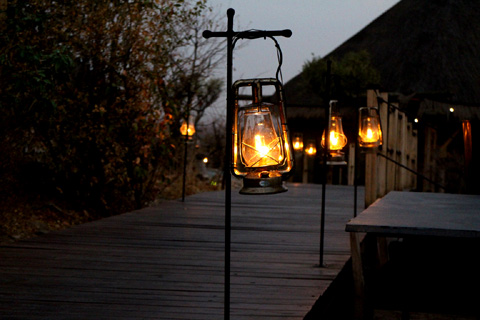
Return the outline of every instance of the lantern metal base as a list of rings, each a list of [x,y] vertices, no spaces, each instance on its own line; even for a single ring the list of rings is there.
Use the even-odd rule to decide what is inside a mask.
[[[347,163],[345,160],[345,156],[343,152],[334,152],[336,153],[331,152],[326,163],[328,165],[347,165]]]
[[[256,174],[249,174],[243,178],[243,187],[239,193],[246,195],[260,195],[273,194],[285,192],[289,189],[283,183],[281,175],[272,177],[268,176],[264,176]]]
[[[376,147],[371,147],[359,146],[360,152],[363,153],[367,154],[368,153],[377,153],[378,150],[381,150],[381,146],[378,147],[374,146]]]

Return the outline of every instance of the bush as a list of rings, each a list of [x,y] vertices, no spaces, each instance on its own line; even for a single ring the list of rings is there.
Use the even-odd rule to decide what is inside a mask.
[[[185,4],[183,0],[169,1],[105,1],[83,0],[72,2],[37,0],[29,1],[19,0],[9,5],[3,26],[0,36],[0,175],[16,181],[30,169],[27,179],[32,186],[65,199],[81,207],[87,207],[103,214],[112,214],[142,207],[154,198],[158,181],[163,181],[174,157],[176,138],[169,133],[176,129],[181,102],[169,93],[173,90],[178,78],[171,70],[182,58],[174,53],[184,45],[187,39],[181,35],[181,26],[193,19],[197,19],[205,8],[203,0],[192,6]]]

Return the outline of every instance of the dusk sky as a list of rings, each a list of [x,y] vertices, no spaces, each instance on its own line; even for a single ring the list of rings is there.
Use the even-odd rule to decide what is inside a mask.
[[[354,35],[379,16],[400,1],[398,0],[208,0],[208,4],[214,8],[214,13],[226,27],[227,21],[226,10],[231,7],[235,10],[234,23],[234,31],[243,31],[252,29],[265,30],[276,30],[291,29],[293,34],[290,38],[276,37],[279,43],[283,53],[282,75],[284,84],[301,72],[303,65],[314,57],[323,57]],[[233,80],[252,78],[274,77],[278,66],[276,49],[273,41],[269,39],[259,39],[255,40],[239,40],[237,46],[244,45],[233,52],[234,66]],[[208,111],[214,118],[225,111],[225,93],[215,104],[215,108]],[[218,77],[226,79],[226,65],[222,65],[218,72]],[[211,30],[215,31],[227,31],[225,30]]]
[[[284,82],[286,82],[301,72],[303,64],[314,56],[324,56],[355,34],[384,12],[400,1],[396,0],[209,0],[209,4],[213,6],[219,13],[217,18],[227,20],[226,12],[229,7],[235,9],[234,30],[239,31],[252,29],[271,30],[291,29],[294,34],[289,38],[278,37],[284,59],[282,70]],[[234,80],[241,78],[264,77],[274,77],[277,66],[276,51],[272,40],[258,39],[260,40],[239,40],[247,43],[244,47],[234,51]]]

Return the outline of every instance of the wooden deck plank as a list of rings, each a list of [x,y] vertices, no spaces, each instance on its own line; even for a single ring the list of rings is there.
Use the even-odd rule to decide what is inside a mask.
[[[189,319],[223,319],[224,245],[224,192],[211,192],[187,197],[186,202],[174,201],[164,202],[156,206],[74,227],[70,229],[11,244],[0,246],[0,319],[7,319]],[[350,256],[348,234],[344,231],[346,222],[353,216],[353,187],[327,186],[325,249],[325,268],[318,268],[321,192],[321,185],[289,185],[289,192],[278,195],[249,197],[232,193],[231,315],[231,319],[302,319],[335,278]]]

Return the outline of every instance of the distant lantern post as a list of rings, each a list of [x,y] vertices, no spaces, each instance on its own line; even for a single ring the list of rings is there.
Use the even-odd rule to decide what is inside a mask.
[[[186,178],[187,158],[187,154],[188,142],[193,139],[193,136],[195,132],[195,128],[193,119],[194,118],[189,115],[187,115],[185,119],[181,125],[180,130],[181,135],[184,137],[184,160],[183,175],[182,198],[182,202],[185,202]]]
[[[315,139],[310,139],[306,141],[306,146],[303,153],[303,163],[302,182],[304,183],[308,183],[309,171],[309,162],[313,162],[312,161],[311,159],[315,157],[317,152],[316,143]]]
[[[329,115],[328,124],[323,133],[321,143],[322,147],[328,151],[328,157],[327,164],[332,165],[346,165],[344,158],[344,154],[341,150],[345,147],[347,143],[347,139],[344,133],[342,123],[342,118],[335,109],[336,105],[338,101],[332,99],[329,103]],[[328,134],[328,144],[326,138],[326,137]]]
[[[329,155],[329,148],[323,148],[322,181],[322,190],[321,199],[322,199],[321,206],[320,237],[319,264],[319,268],[324,266],[323,258],[324,252],[324,237],[325,215],[326,188],[327,172],[327,163]],[[329,128],[330,111],[330,107],[329,103],[330,99],[331,77],[331,60],[327,60],[326,88],[325,97],[326,104],[325,109],[325,129]],[[324,138],[324,145],[329,146],[330,144],[330,135],[326,134]]]
[[[360,148],[365,152],[374,153],[376,158],[376,151],[378,147],[382,146],[383,142],[383,135],[381,126],[381,122],[378,105],[381,104],[377,98],[377,107],[369,106],[358,109],[357,118],[358,116],[357,131],[357,138],[355,142],[354,181],[354,212],[353,216],[357,217],[357,188],[358,184],[357,175],[357,169],[358,155]]]
[[[303,141],[303,134],[301,133],[295,133],[293,137],[293,147],[295,151],[302,151],[303,149],[304,144]]]

